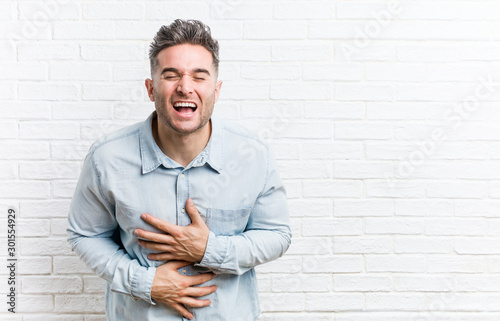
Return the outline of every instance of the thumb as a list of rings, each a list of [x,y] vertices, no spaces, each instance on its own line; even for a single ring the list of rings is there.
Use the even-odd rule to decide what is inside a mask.
[[[178,269],[189,265],[192,263],[185,261],[170,261],[164,264],[166,268],[168,266],[169,268],[177,270]]]
[[[186,208],[189,215],[193,224],[197,224],[201,222],[204,222],[194,204],[192,200],[189,198],[186,202]]]

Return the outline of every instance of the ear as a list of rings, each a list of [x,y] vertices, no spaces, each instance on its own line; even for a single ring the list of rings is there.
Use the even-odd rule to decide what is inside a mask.
[[[222,84],[222,81],[217,81],[215,88],[215,99],[214,103],[217,102],[217,101],[219,97]]]
[[[148,78],[148,79],[145,80],[145,85],[147,90],[148,96],[152,102],[153,100],[154,102],[154,93],[153,80]]]

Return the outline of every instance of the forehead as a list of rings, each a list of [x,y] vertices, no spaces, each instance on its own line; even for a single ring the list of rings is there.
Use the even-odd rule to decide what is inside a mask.
[[[213,59],[211,54],[207,49],[200,45],[180,44],[161,50],[157,57],[160,69],[167,67],[175,68],[181,71],[186,70],[190,70],[198,68],[203,68],[211,70],[213,69]]]

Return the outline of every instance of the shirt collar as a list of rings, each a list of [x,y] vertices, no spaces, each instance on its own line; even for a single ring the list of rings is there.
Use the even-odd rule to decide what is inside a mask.
[[[142,165],[142,173],[145,174],[155,170],[158,166],[162,165],[167,168],[176,168],[181,167],[178,163],[166,156],[157,145],[152,134],[152,122],[156,116],[156,111],[153,111],[147,119],[143,123],[140,129],[140,149]],[[211,118],[212,128],[211,136],[206,147],[186,168],[202,166],[207,164],[220,174],[223,164],[223,132],[221,120],[214,117]]]

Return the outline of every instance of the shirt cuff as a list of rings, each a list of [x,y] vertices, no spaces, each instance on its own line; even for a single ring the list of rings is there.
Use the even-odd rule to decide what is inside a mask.
[[[228,241],[227,237],[216,237],[214,233],[210,231],[206,249],[203,257],[201,262],[194,265],[219,270],[227,255]]]
[[[140,267],[136,269],[131,282],[131,295],[134,300],[141,299],[151,304],[155,305],[156,303],[152,300],[151,295],[151,289],[156,270],[155,266],[146,268],[144,267]]]

